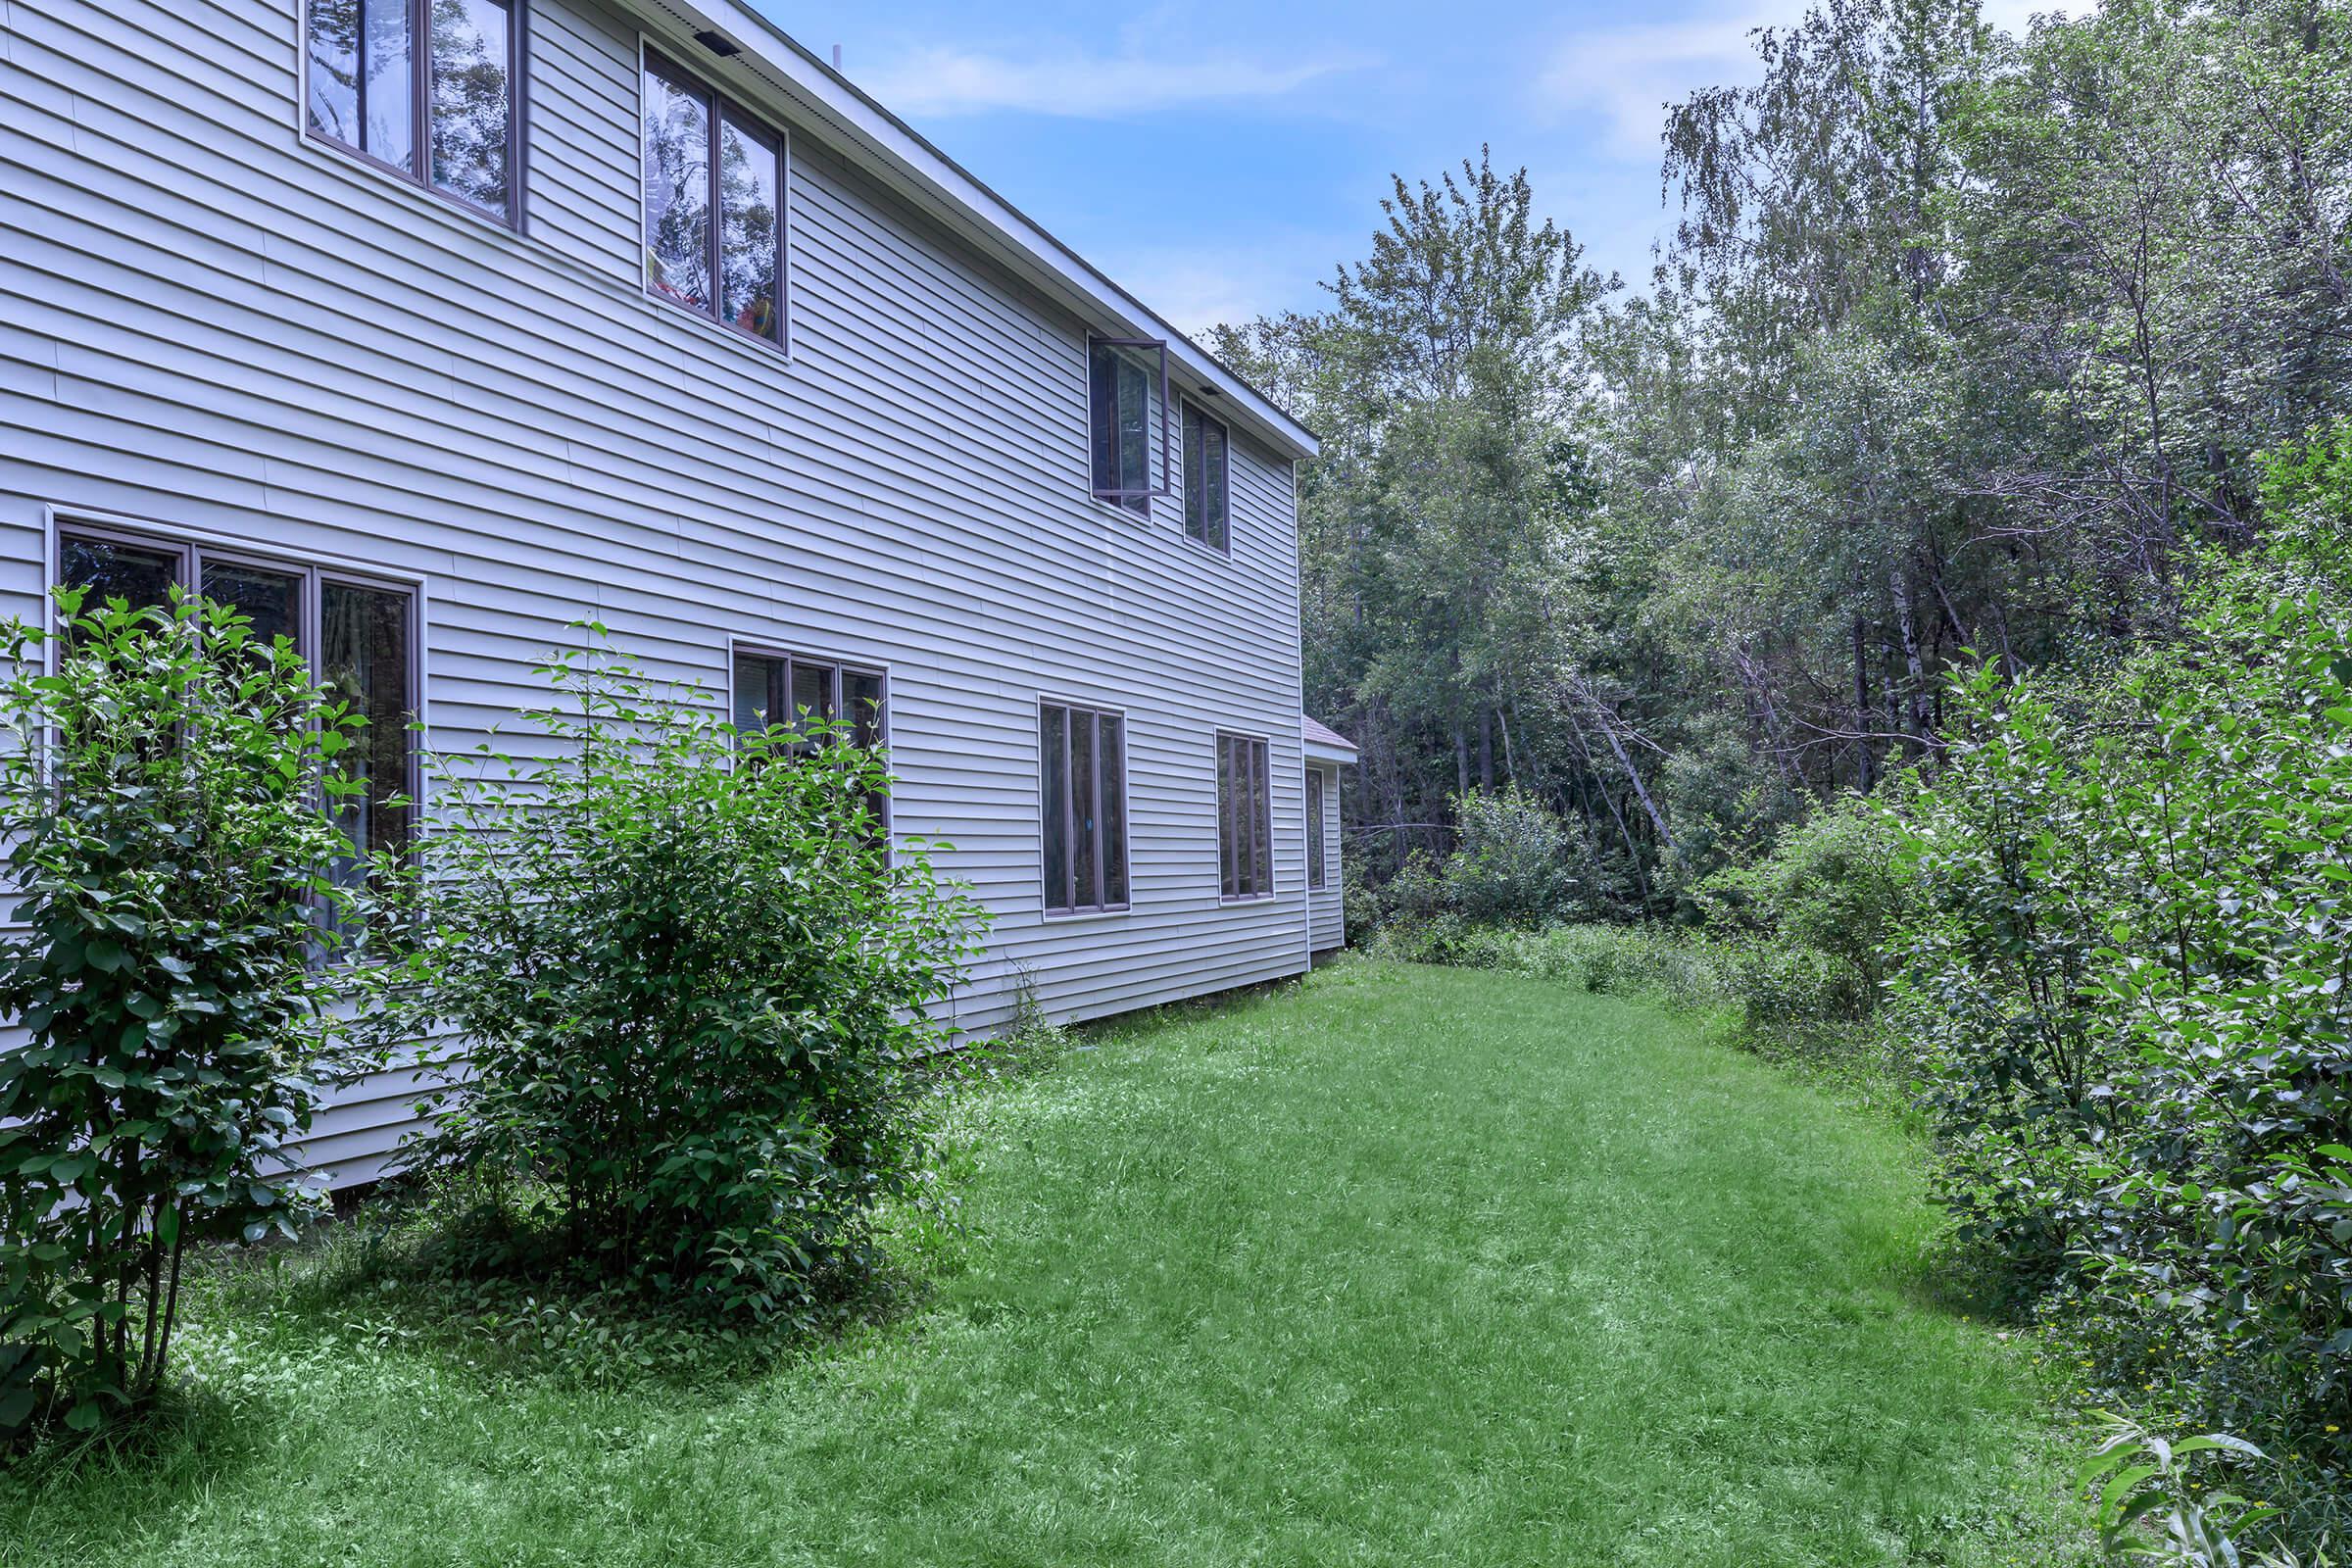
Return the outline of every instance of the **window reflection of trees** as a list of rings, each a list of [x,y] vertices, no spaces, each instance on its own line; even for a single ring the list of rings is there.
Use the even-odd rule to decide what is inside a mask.
[[[506,8],[489,0],[432,0],[430,95],[434,183],[487,208],[504,211],[509,205],[508,160],[511,123],[509,24]]]
[[[648,284],[654,291],[699,310],[708,309],[710,299],[709,108],[706,100],[649,70],[645,74],[646,117],[644,170]]]
[[[311,129],[474,205],[508,217],[513,212],[513,136],[516,85],[513,65],[513,12],[500,0],[311,0],[308,26],[307,115]],[[429,168],[420,169],[416,118],[420,96],[428,123]],[[418,26],[426,27],[422,62],[416,57]]]

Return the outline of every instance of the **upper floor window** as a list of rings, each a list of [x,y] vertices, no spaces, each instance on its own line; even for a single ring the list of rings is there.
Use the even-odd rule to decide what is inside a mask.
[[[1325,839],[1326,780],[1322,769],[1310,767],[1305,771],[1307,876],[1309,889],[1322,890],[1327,886],[1327,862]]]
[[[516,220],[520,143],[520,0],[309,0],[306,17],[306,122],[311,132],[380,167],[511,223]]]
[[[1168,493],[1164,484],[1155,485],[1152,477],[1152,433],[1155,410],[1164,414],[1167,395],[1165,344],[1157,341],[1089,338],[1091,490],[1095,497],[1126,508],[1140,516],[1149,516],[1151,499]],[[1160,419],[1161,471],[1167,468],[1165,416]]]
[[[405,847],[412,840],[416,784],[415,739],[409,724],[418,706],[416,597],[414,588],[290,560],[112,531],[61,530],[58,557],[61,583],[86,586],[97,600],[120,598],[136,607],[164,605],[174,583],[233,607],[251,621],[251,636],[265,640],[282,636],[310,662],[315,677],[367,721],[335,763],[365,789],[337,800],[334,819],[359,854],[333,866],[332,875],[348,885],[364,875],[369,855]]]
[[[1127,851],[1123,717],[1113,712],[1050,703],[1041,705],[1040,750],[1045,908],[1052,913],[1124,909],[1129,902]]]
[[[1220,733],[1218,739],[1219,844],[1222,896],[1229,900],[1270,897],[1274,891],[1271,864],[1270,800],[1267,742],[1261,738]]]
[[[643,206],[646,286],[651,293],[781,348],[785,343],[785,137],[662,57],[648,50],[643,66]]]
[[[1220,552],[1229,549],[1229,441],[1226,426],[1189,402],[1184,407],[1183,455],[1185,473],[1185,534]]]

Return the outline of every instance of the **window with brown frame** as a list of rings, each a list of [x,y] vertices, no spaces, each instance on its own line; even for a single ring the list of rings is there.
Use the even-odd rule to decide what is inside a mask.
[[[1044,903],[1050,914],[1125,909],[1129,901],[1126,821],[1123,716],[1114,712],[1045,702],[1041,705],[1040,739]]]
[[[263,554],[107,529],[74,527],[60,530],[58,555],[61,583],[85,586],[97,599],[122,599],[135,607],[166,604],[175,583],[233,607],[250,619],[255,637],[283,637],[311,662],[315,677],[348,703],[368,722],[337,761],[366,788],[340,802],[335,820],[359,853],[329,869],[334,879],[349,886],[363,876],[370,855],[404,848],[413,841],[417,784],[415,737],[410,726],[419,704],[416,599],[414,587]]]
[[[807,721],[839,721],[842,728],[832,732],[863,749],[887,746],[887,690],[883,671],[832,660],[739,650],[733,658],[732,718],[738,731],[759,731],[780,723],[798,728]],[[879,842],[888,843],[890,804],[887,794],[877,792],[866,801]]]
[[[1326,778],[1322,769],[1310,767],[1305,770],[1307,875],[1309,889],[1320,891],[1327,887],[1326,848],[1325,843]]]
[[[521,157],[523,0],[310,0],[305,13],[305,122],[311,134],[405,178],[512,224],[518,222]]]
[[[646,287],[650,293],[777,347],[785,346],[785,142],[782,134],[651,49],[643,64],[643,210]]]
[[[1152,498],[1167,494],[1168,444],[1166,345],[1164,341],[1096,338],[1089,339],[1089,406],[1092,495],[1148,518]],[[1161,481],[1153,482],[1152,424],[1158,415]]]
[[[1184,523],[1186,535],[1221,553],[1229,549],[1230,497],[1229,437],[1226,426],[1188,401],[1184,408],[1183,458],[1185,472],[1185,503]]]
[[[1219,847],[1222,896],[1230,901],[1272,897],[1273,893],[1270,798],[1267,742],[1261,738],[1221,732],[1218,736]]]

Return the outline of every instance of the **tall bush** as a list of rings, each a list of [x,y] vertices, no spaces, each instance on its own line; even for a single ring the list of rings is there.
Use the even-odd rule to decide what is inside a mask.
[[[0,1052],[0,1434],[54,1416],[84,1430],[155,1394],[171,1354],[183,1252],[197,1239],[288,1233],[309,1199],[283,1146],[313,1115],[316,1068],[329,1036],[323,1005],[340,982],[320,960],[351,926],[330,917],[346,896],[325,874],[351,848],[321,809],[321,798],[356,789],[332,765],[362,720],[317,688],[305,660],[282,639],[264,643],[232,610],[181,597],[165,610],[84,605],[80,590],[64,590],[56,673],[41,667],[52,634],[19,622],[3,633],[13,672],[0,687],[9,744],[0,756],[0,821],[21,926],[0,937],[0,1011],[25,1031],[23,1048]]]
[[[1471,791],[1453,799],[1459,841],[1442,871],[1446,903],[1452,911],[1475,924],[1538,927],[1570,911],[1579,893],[1574,856],[1582,849],[1554,811],[1536,796],[1513,786],[1496,791]]]
[[[2141,1347],[2161,1346],[2215,1422],[2262,1435],[2266,1447],[2352,1463],[2352,605],[2342,533],[2288,523],[2270,548],[2239,562],[2210,561],[2177,643],[2139,656],[2111,680],[2005,682],[1988,668],[1955,689],[1960,724],[1944,773],[1911,805],[1908,857],[1926,910],[1903,940],[1902,989],[1928,1049],[1945,1152],[1942,1192],[1969,1234]],[[2274,474],[2275,514],[2299,516],[2298,488],[2329,467],[2303,458]]]
[[[1726,954],[1730,982],[1753,1028],[1803,1029],[1856,1022],[1876,1010],[1888,971],[1886,956],[1913,906],[1912,883],[1899,864],[1902,838],[1891,812],[1876,798],[1851,793],[1835,797],[1802,822],[1780,827],[1763,854],[1720,870],[1697,885],[1696,900],[1712,932],[1730,939]]]
[[[424,898],[430,981],[417,1004],[462,1037],[471,1078],[434,1097],[441,1121],[416,1157],[540,1177],[558,1197],[552,1243],[603,1278],[761,1317],[810,1318],[829,1294],[878,1262],[870,1220],[882,1199],[909,1191],[924,1171],[917,1065],[947,1035],[933,1009],[957,979],[978,915],[974,905],[937,878],[925,846],[886,844],[878,807],[889,786],[885,760],[825,721],[746,731],[718,721],[698,694],[656,681],[625,657],[562,655],[546,668],[555,700],[531,714],[528,756],[495,749],[435,763]]]

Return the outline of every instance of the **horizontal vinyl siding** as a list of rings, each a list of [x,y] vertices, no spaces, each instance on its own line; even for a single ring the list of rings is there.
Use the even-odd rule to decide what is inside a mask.
[[[1308,776],[1319,779],[1325,792],[1323,830],[1326,876],[1326,886],[1310,894],[1312,946],[1317,953],[1345,946],[1344,882],[1341,855],[1340,790],[1337,769],[1323,768]]]
[[[588,3],[532,7],[525,234],[511,233],[297,135],[297,18],[290,0],[0,0],[0,612],[38,613],[47,510],[130,515],[295,555],[348,558],[424,578],[428,743],[462,751],[538,693],[531,667],[592,616],[661,671],[725,689],[730,638],[888,665],[899,832],[953,843],[940,860],[995,916],[988,953],[951,1007],[965,1029],[1001,1025],[1022,976],[1055,1017],[1095,1016],[1296,972],[1306,962],[1294,495],[1288,464],[1235,436],[1231,558],[1191,546],[1169,499],[1146,521],[1087,497],[1085,323],[964,254],[788,118],[791,360],[646,296],[639,283],[637,24]],[[1127,710],[1133,907],[1125,914],[1054,922],[1041,914],[1036,708],[1042,695]],[[1272,737],[1278,899],[1229,907],[1217,901],[1214,733],[1222,727]],[[380,1081],[345,1091],[318,1121],[312,1153],[349,1180],[370,1174],[409,1120],[414,1085]]]

